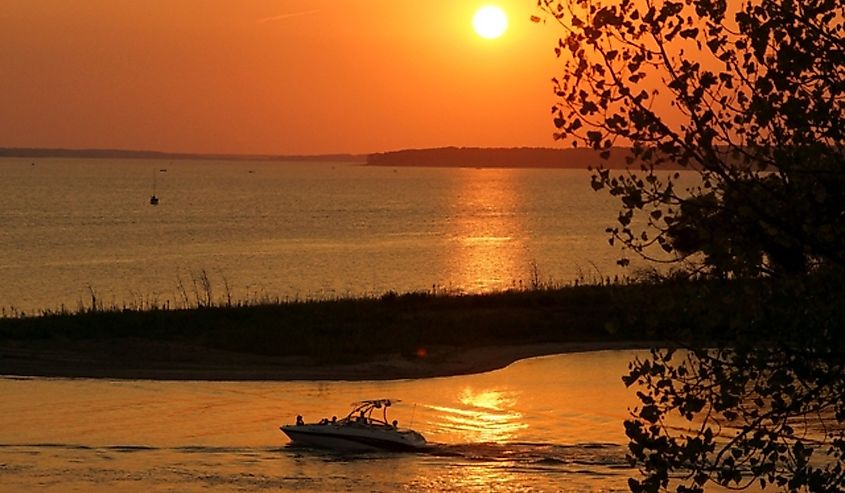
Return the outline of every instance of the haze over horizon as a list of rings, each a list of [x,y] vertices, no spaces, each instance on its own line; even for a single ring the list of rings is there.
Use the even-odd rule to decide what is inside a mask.
[[[0,147],[132,149],[187,153],[250,154],[280,154],[371,153],[398,149],[441,147],[554,147],[550,108],[554,100],[551,82],[557,62],[553,51],[559,31],[555,26],[531,23],[529,17],[537,13],[533,2],[512,0],[497,2],[508,14],[509,26],[500,38],[486,39],[473,32],[472,15],[485,1],[435,1],[422,7],[385,0],[340,3],[329,0],[257,0],[246,2],[204,2],[196,0],[153,0],[141,3],[94,0],[83,2],[10,0],[0,16],[0,66],[5,78],[0,103],[5,109],[0,118]]]

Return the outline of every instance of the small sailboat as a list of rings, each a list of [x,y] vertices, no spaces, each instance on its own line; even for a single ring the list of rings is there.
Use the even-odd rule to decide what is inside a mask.
[[[151,205],[155,206],[159,204],[159,199],[156,194],[156,173],[154,169],[153,178],[154,178],[153,183],[153,192],[151,196],[149,201]]]

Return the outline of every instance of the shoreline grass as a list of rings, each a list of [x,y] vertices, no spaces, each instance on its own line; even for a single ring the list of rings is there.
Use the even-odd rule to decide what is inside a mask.
[[[282,305],[303,303],[377,299],[400,296],[470,296],[532,291],[552,291],[569,287],[589,285],[627,284],[660,275],[650,270],[636,271],[633,277],[607,277],[597,274],[588,277],[579,267],[577,277],[569,281],[559,281],[552,278],[544,278],[537,263],[533,261],[528,266],[527,279],[512,279],[508,287],[479,291],[467,291],[449,284],[433,284],[429,289],[404,292],[393,290],[355,293],[349,290],[341,294],[334,291],[320,291],[307,294],[283,295],[269,293],[263,290],[242,290],[246,295],[236,295],[235,290],[226,275],[221,272],[214,281],[208,270],[189,271],[184,279],[181,273],[176,276],[175,286],[169,295],[157,294],[146,294],[130,289],[128,299],[117,300],[113,294],[110,298],[105,297],[91,284],[84,284],[85,297],[79,297],[73,305],[63,303],[55,307],[30,307],[24,308],[13,305],[0,305],[0,320],[12,318],[35,318],[59,315],[78,315],[95,311],[138,311],[181,310],[214,307],[245,307],[265,305]]]
[[[623,341],[627,334],[609,335],[604,327],[611,327],[609,306],[616,286],[594,284],[557,287],[540,282],[537,274],[529,287],[481,294],[456,294],[434,287],[430,292],[386,293],[379,296],[309,300],[269,300],[265,298],[236,301],[229,295],[214,299],[208,282],[195,284],[209,289],[194,292],[194,305],[183,309],[161,306],[143,310],[103,305],[92,290],[90,304],[75,311],[45,311],[37,316],[0,318],[0,374],[55,376],[80,376],[163,375],[180,368],[229,368],[225,376],[260,368],[323,367],[378,362],[385,372],[358,372],[360,378],[388,378],[392,376],[439,375],[479,371],[510,362],[503,351],[510,346],[534,346],[530,351],[514,353],[524,357],[547,352],[540,345],[587,342],[604,344]],[[458,367],[448,364],[477,348],[495,348],[484,360]],[[394,360],[392,366],[383,364],[385,360]]]
[[[300,300],[278,303],[238,302],[224,296],[222,304],[198,292],[199,307],[138,310],[103,307],[92,294],[91,306],[74,313],[51,312],[35,317],[0,318],[0,374],[72,376],[116,376],[121,368],[157,369],[226,367],[235,370],[348,365],[396,360],[398,365],[418,365],[401,375],[449,373],[448,365],[439,370],[433,367],[480,348],[505,351],[514,347],[581,344],[594,348],[625,346],[634,341],[640,346],[678,344],[691,340],[711,342],[737,327],[765,324],[776,315],[781,291],[773,280],[714,280],[644,277],[639,280],[563,286],[541,285],[492,293],[455,295],[436,291],[325,300]],[[822,292],[838,318],[842,286]]]

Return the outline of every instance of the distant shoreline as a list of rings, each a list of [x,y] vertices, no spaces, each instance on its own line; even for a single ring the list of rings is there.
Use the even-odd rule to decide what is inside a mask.
[[[584,169],[601,166],[612,169],[623,169],[629,167],[628,160],[631,156],[630,148],[612,148],[608,159],[601,158],[599,152],[591,149],[577,148],[568,149],[528,147],[494,148],[462,147],[442,147],[440,148],[411,149],[365,154],[347,154],[343,153],[304,155],[214,154],[165,152],[145,150],[38,148],[0,148],[0,158],[48,159],[53,158],[96,159],[201,160],[292,162],[335,162],[371,166],[394,167],[497,168],[509,168]],[[665,166],[664,169],[680,169],[682,168]]]
[[[366,155],[338,153],[334,154],[299,155],[222,154],[184,153],[141,150],[97,149],[34,148],[0,148],[0,158],[75,158],[98,159],[138,159],[161,160],[219,160],[242,161],[278,161],[282,162],[311,161],[315,162],[324,161],[346,162],[363,164],[366,160]]]
[[[410,149],[370,154],[366,157],[368,166],[420,167],[533,168],[568,169],[584,169],[601,166],[614,169],[623,169],[629,166],[627,161],[632,156],[629,148],[613,148],[606,160],[602,158],[599,152],[592,149],[578,148],[563,149],[557,148],[537,148],[531,147],[509,148],[443,147],[424,149]]]

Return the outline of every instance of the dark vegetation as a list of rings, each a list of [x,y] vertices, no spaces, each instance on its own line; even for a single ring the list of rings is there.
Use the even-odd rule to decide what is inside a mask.
[[[770,485],[781,491],[845,492],[845,315],[841,309],[845,279],[845,1],[838,0],[763,0],[736,2],[700,0],[538,0],[538,4],[564,32],[556,48],[562,71],[554,81],[558,100],[553,111],[556,138],[583,145],[611,160],[620,142],[630,142],[630,170],[618,173],[598,164],[591,185],[620,199],[617,224],[607,229],[611,240],[631,253],[662,262],[688,261],[690,279],[720,279],[734,287],[724,296],[704,296],[705,306],[693,301],[692,318],[702,320],[701,330],[682,334],[681,344],[690,351],[654,350],[651,357],[632,361],[625,383],[635,388],[641,402],[625,423],[631,462],[640,468],[641,477],[629,479],[631,492],[701,492],[711,482],[733,489]],[[676,188],[677,176],[654,171],[666,161],[698,172],[701,185],[684,190]],[[669,310],[690,311],[674,296],[650,303],[657,320]],[[765,290],[737,288],[757,285]]]
[[[65,342],[92,340],[121,340],[128,346],[143,340],[173,342],[188,346],[211,348],[246,354],[273,356],[303,356],[327,363],[372,361],[374,357],[399,353],[413,359],[418,349],[436,346],[469,347],[557,342],[658,339],[660,333],[640,331],[634,320],[620,318],[622,300],[641,290],[665,290],[662,286],[586,285],[552,289],[520,290],[478,295],[447,295],[432,293],[387,294],[374,298],[246,304],[217,303],[185,309],[156,309],[136,310],[85,308],[73,313],[53,313],[32,317],[0,318],[0,343],[39,341],[61,346]]]
[[[131,353],[133,345],[143,347],[145,342],[172,343],[181,348],[204,348],[257,356],[300,356],[319,364],[370,362],[395,353],[414,360],[419,349],[436,347],[469,348],[549,343],[583,343],[638,342],[645,345],[676,346],[694,338],[709,346],[731,336],[738,328],[768,323],[781,319],[784,309],[796,303],[770,280],[691,280],[681,277],[667,279],[654,276],[635,281],[554,287],[536,286],[530,289],[471,295],[429,293],[385,294],[380,297],[307,301],[234,303],[227,301],[200,304],[186,309],[136,309],[104,308],[97,303],[74,312],[46,312],[42,315],[0,318],[0,346],[36,344],[52,348],[85,348],[85,341],[111,341],[123,351]],[[845,295],[843,284],[818,278],[825,296],[802,303],[816,319],[845,319],[845,304],[836,302]],[[184,356],[177,353],[167,356],[177,363]]]

